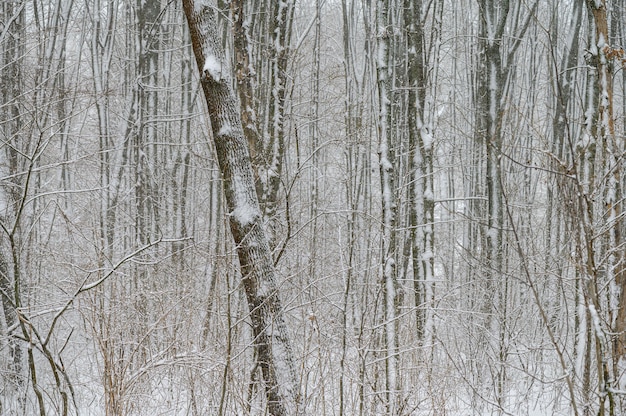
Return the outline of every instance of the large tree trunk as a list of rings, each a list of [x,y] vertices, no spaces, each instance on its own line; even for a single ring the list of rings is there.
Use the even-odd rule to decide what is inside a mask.
[[[259,206],[247,143],[244,136],[238,104],[231,85],[230,69],[217,35],[212,8],[208,0],[183,0],[183,5],[189,26],[192,43],[198,66],[202,72],[202,85],[208,108],[216,151],[222,175],[231,231],[236,245],[253,328],[254,337],[265,385],[269,415],[289,415],[300,414],[298,387],[292,351],[283,318],[283,313],[275,278],[275,271],[268,242],[262,224],[262,214]]]

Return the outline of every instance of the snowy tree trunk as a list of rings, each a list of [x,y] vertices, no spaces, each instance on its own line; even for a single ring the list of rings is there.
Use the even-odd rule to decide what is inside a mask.
[[[371,70],[375,68],[375,63],[371,58],[375,44],[366,43],[363,47],[365,69],[359,67],[359,14],[357,10],[362,6],[359,1],[341,0],[343,23],[342,27],[344,79],[345,91],[344,105],[345,135],[346,139],[345,152],[345,164],[350,176],[345,182],[346,206],[349,212],[346,217],[347,227],[345,235],[346,259],[342,306],[342,347],[340,363],[341,371],[339,382],[339,416],[358,411],[360,415],[366,414],[367,390],[366,376],[367,354],[359,363],[357,389],[352,390],[351,375],[353,370],[349,354],[352,333],[357,332],[358,348],[362,348],[365,316],[361,312],[368,308],[367,288],[369,280],[369,272],[362,273],[359,269],[361,260],[369,265],[374,261],[369,253],[371,241],[363,242],[358,235],[370,235],[377,226],[372,222],[362,220],[360,212],[372,212],[372,176],[373,168],[369,163],[376,163],[370,157],[372,135],[368,134],[362,118],[366,113],[365,105]],[[366,29],[366,38],[370,38],[369,17],[363,16]],[[364,260],[359,254],[362,249],[368,253]],[[359,292],[359,284],[364,290]],[[351,324],[356,327],[351,330]],[[350,397],[353,390],[354,397]]]
[[[135,226],[136,240],[142,246],[155,239],[154,235],[159,220],[157,199],[160,188],[155,185],[151,173],[158,162],[155,147],[157,140],[155,122],[158,118],[157,87],[158,83],[157,78],[159,67],[159,54],[157,50],[161,33],[159,17],[161,10],[160,0],[147,1],[137,0],[136,19],[138,28],[136,43],[138,47],[137,81],[136,91],[138,104],[136,124],[139,128],[131,138],[134,144],[133,149],[132,163],[135,186]],[[137,268],[136,275],[139,285],[147,280],[144,278],[148,272],[143,268]]]
[[[502,39],[508,12],[508,3],[500,8],[496,0],[479,0],[478,46],[478,61],[476,99],[475,139],[483,148],[486,166],[484,173],[487,194],[486,225],[482,231],[484,254],[484,261],[482,291],[480,311],[484,316],[480,338],[482,340],[481,349],[493,349],[494,353],[488,361],[480,364],[484,369],[478,375],[481,379],[489,372],[485,366],[493,366],[491,380],[495,387],[495,399],[500,406],[503,394],[503,375],[504,369],[502,351],[498,345],[504,323],[498,313],[505,311],[505,306],[499,302],[505,289],[503,270],[503,212],[501,156],[502,148],[501,126],[502,112],[500,103],[503,92]]]
[[[513,83],[511,69],[513,65],[516,51],[536,13],[539,2],[535,1],[524,20],[521,19],[523,6],[495,0],[479,0],[478,33],[478,66],[477,73],[475,139],[484,146],[486,158],[485,178],[487,198],[486,226],[484,230],[485,263],[484,272],[485,282],[482,303],[482,311],[486,317],[485,328],[489,331],[498,334],[497,354],[493,354],[498,366],[494,376],[496,399],[500,407],[504,397],[507,355],[505,342],[508,313],[508,284],[506,277],[504,263],[505,250],[504,241],[504,179],[502,166],[503,158],[503,124],[505,112],[504,102],[507,92],[507,84]]]
[[[378,89],[378,102],[379,110],[378,127],[379,149],[379,162],[382,198],[382,280],[384,297],[386,358],[386,402],[388,414],[393,414],[397,411],[399,387],[399,363],[397,333],[397,312],[398,303],[396,291],[397,285],[396,252],[397,248],[396,237],[396,201],[393,128],[391,114],[392,89],[393,55],[390,51],[394,34],[394,28],[391,23],[390,0],[378,0],[376,12],[377,47],[376,66]]]
[[[271,70],[272,77],[271,82],[272,88],[270,102],[270,111],[271,117],[266,148],[266,179],[264,192],[262,199],[264,214],[267,218],[271,219],[275,216],[276,212],[284,162],[285,148],[285,125],[287,89],[288,85],[287,69],[291,24],[293,16],[293,0],[279,1],[274,9],[273,25],[273,36],[271,40],[270,54]],[[273,234],[275,230],[271,226],[269,231]],[[270,241],[274,240],[276,236],[272,235]]]
[[[597,183],[602,186],[604,205],[602,210],[605,236],[601,250],[603,258],[607,259],[606,276],[602,277],[594,268],[589,296],[590,303],[589,307],[595,335],[600,401],[599,415],[607,411],[605,402],[608,398],[608,414],[614,414],[615,410],[614,383],[620,381],[621,375],[620,368],[623,364],[626,323],[624,323],[626,303],[624,294],[625,262],[625,254],[622,225],[622,198],[623,140],[615,137],[613,110],[613,82],[612,59],[617,58],[617,63],[622,64],[623,49],[614,49],[609,43],[607,0],[588,0],[587,4],[595,32],[591,34],[591,62],[595,67],[595,88],[590,89],[591,96],[590,119],[589,141],[595,145],[596,153],[595,161],[599,166],[589,166],[587,171],[597,170],[602,180]],[[602,315],[600,295],[597,288],[609,285],[609,303],[607,307],[609,328],[605,329],[601,324]]]
[[[422,227],[424,215],[424,168],[424,158],[419,144],[420,134],[420,128],[423,124],[425,94],[424,39],[423,29],[421,25],[421,13],[422,5],[420,0],[404,0],[404,19],[407,30],[407,72],[408,94],[408,134],[410,158],[409,163],[409,172],[411,176],[411,190],[409,196],[410,205],[409,218],[411,230],[412,258],[416,315],[416,326],[418,339],[423,342],[424,336],[426,314],[425,309],[425,292],[426,278],[424,266],[421,257],[424,251],[419,240],[423,239],[424,232]]]
[[[93,18],[89,52],[91,59],[91,65],[93,73],[93,86],[95,93],[95,105],[98,122],[100,161],[99,171],[102,188],[100,199],[101,214],[99,220],[100,239],[104,255],[112,259],[115,222],[116,213],[115,208],[116,203],[115,199],[116,183],[113,178],[117,172],[113,169],[115,158],[110,153],[115,147],[112,131],[110,98],[108,92],[110,87],[109,78],[114,42],[114,32],[117,19],[116,7],[114,2],[108,2],[107,11],[107,18],[104,22],[99,12],[103,7],[101,0],[94,0],[92,4],[86,2],[86,7]]]
[[[263,187],[260,177],[259,169],[262,165],[262,139],[259,133],[254,88],[254,72],[249,42],[249,23],[243,0],[232,0],[231,5],[231,13],[233,17],[233,47],[235,55],[235,77],[237,85],[237,91],[240,103],[242,123],[244,135],[247,140],[255,179],[257,195],[262,195]]]
[[[286,128],[285,124],[287,111],[290,82],[289,68],[290,44],[294,10],[294,2],[290,0],[277,2],[264,0],[256,3],[237,0],[230,3],[233,19],[234,50],[236,57],[236,69],[237,92],[240,100],[244,133],[250,145],[250,151],[257,192],[261,208],[266,221],[266,229],[272,249],[276,245],[278,224],[276,213],[278,206],[286,148],[285,144]]]
[[[561,10],[555,3],[553,12],[555,16],[550,32],[554,34],[551,47],[557,52],[554,56],[561,56],[560,62],[555,62],[553,67],[554,91],[554,115],[552,121],[552,138],[551,151],[553,156],[548,165],[556,172],[562,171],[563,167],[573,163],[570,144],[572,140],[571,113],[576,104],[574,95],[577,72],[564,70],[577,67],[580,49],[579,45],[582,21],[585,9],[584,2],[574,2],[571,15],[567,16],[560,16]],[[572,187],[571,178],[555,175],[547,189],[547,221],[545,231],[545,266],[547,270],[556,264],[559,276],[567,277],[568,260],[558,253],[566,247],[573,246],[568,250],[577,250],[576,245],[567,237],[570,229],[578,230],[579,217],[574,212],[577,205],[576,192]],[[572,364],[574,373],[582,380],[582,403],[589,403],[588,372],[585,371],[586,358],[588,325],[581,288],[581,274],[576,272],[573,292],[574,298],[573,319],[574,323]],[[567,304],[564,298],[560,303],[554,305],[554,321],[562,309]],[[558,41],[560,33],[567,33],[562,49],[558,49]],[[558,290],[565,290],[560,282]],[[578,235],[573,241],[579,241]],[[570,207],[563,211],[563,206]],[[575,398],[571,403],[576,404]]]
[[[480,0],[479,5],[479,72],[478,76],[476,136],[484,144],[486,151],[486,179],[488,204],[487,215],[487,227],[485,231],[486,249],[486,259],[487,303],[491,303],[492,289],[500,277],[502,270],[502,233],[503,227],[501,155],[502,145],[500,120],[501,116],[500,100],[503,92],[503,73],[501,53],[501,45],[507,10],[500,11],[493,0]],[[484,313],[492,308],[485,305]]]
[[[434,82],[436,78],[441,30],[441,14],[443,7],[442,1],[431,3],[428,7],[435,16],[429,44],[425,44],[423,21],[424,3],[420,0],[404,0],[404,20],[407,31],[407,62],[409,149],[410,153],[409,168],[411,176],[410,205],[410,216],[416,313],[418,337],[423,340],[426,331],[433,331],[432,322],[428,318],[427,308],[434,296],[434,181],[433,161],[434,157],[432,101],[434,100]]]
[[[215,146],[222,175],[231,231],[236,245],[248,303],[258,356],[265,384],[269,414],[276,416],[302,414],[299,405],[299,394],[293,355],[283,316],[270,249],[262,224],[262,214],[258,202],[250,160],[241,122],[238,104],[230,83],[230,69],[216,33],[215,22],[211,5],[208,0],[184,0],[183,5],[189,26],[192,43],[198,66],[201,72],[202,85],[208,108]]]
[[[615,341],[615,366],[614,371],[618,388],[626,391],[626,245],[618,251],[619,244],[624,245],[624,238],[626,234],[625,220],[619,216],[624,214],[624,189],[626,185],[622,164],[614,166],[614,184],[616,192],[614,196],[612,218],[616,221],[614,225],[616,241],[615,256],[613,260],[615,279],[615,290],[616,294],[617,314],[614,331],[617,335]],[[624,45],[626,41],[626,28],[623,23],[626,18],[626,2],[622,0],[613,5],[611,13],[611,44],[616,45]],[[613,135],[610,142],[613,143],[612,156],[624,154],[625,146],[623,140]],[[626,108],[626,77],[625,70],[620,70],[622,98],[621,109]],[[621,128],[626,128],[626,115],[622,115]],[[626,398],[622,398],[621,403],[625,402]],[[620,85],[616,82],[616,89]],[[607,203],[612,202],[607,199]],[[626,64],[623,60],[622,65]],[[615,80],[619,81],[618,76]]]
[[[24,54],[24,45],[19,41],[25,34],[23,7],[13,2],[3,2],[0,6],[0,18],[5,22],[6,38],[0,42],[0,90],[2,94],[2,104],[0,108],[0,130],[2,134],[2,141],[0,145],[0,177],[4,178],[0,182],[0,222],[2,229],[0,236],[0,299],[4,321],[1,326],[7,330],[2,335],[7,337],[0,346],[7,349],[6,362],[7,368],[0,369],[7,376],[2,378],[0,405],[5,404],[1,411],[20,413],[22,405],[16,402],[24,401],[25,393],[22,389],[25,383],[27,374],[24,363],[24,347],[18,337],[19,322],[18,311],[21,283],[14,271],[17,265],[13,264],[16,259],[12,254],[12,232],[16,231],[13,222],[18,214],[16,210],[20,203],[23,182],[21,173],[22,167],[18,162],[20,150],[23,146],[21,134],[23,128],[19,98],[22,94],[23,73],[21,60]]]

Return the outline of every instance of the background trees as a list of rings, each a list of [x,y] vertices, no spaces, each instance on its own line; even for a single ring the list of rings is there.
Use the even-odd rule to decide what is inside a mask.
[[[284,324],[281,337],[290,339],[302,411],[326,414],[616,414],[624,411],[624,183],[624,6],[623,0],[518,2],[474,1],[258,1],[218,2],[215,9],[219,38],[232,67],[231,84],[237,96],[271,258]],[[221,175],[213,140],[229,133],[208,117],[181,2],[133,2],[88,0],[24,1],[3,1],[0,11],[0,301],[0,401],[3,414],[263,414],[269,404],[255,312],[244,288],[250,263],[237,255],[251,234],[231,228],[236,184]]]

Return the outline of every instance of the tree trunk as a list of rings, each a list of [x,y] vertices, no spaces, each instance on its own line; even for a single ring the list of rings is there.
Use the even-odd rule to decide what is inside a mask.
[[[11,255],[11,250],[8,243],[12,238],[13,222],[18,214],[16,210],[20,203],[20,190],[23,185],[20,173],[22,168],[19,164],[19,154],[22,147],[22,118],[19,98],[22,94],[23,77],[22,62],[25,47],[19,40],[25,33],[23,6],[10,2],[3,2],[0,8],[0,16],[5,23],[8,36],[0,44],[0,90],[2,94],[2,104],[0,108],[0,132],[2,132],[2,142],[0,146],[0,174],[3,178],[0,182],[0,223],[4,227],[0,236],[0,302],[2,306],[4,318],[3,326],[7,329],[6,342],[2,347],[8,350],[7,367],[0,370],[8,375],[3,381],[2,390],[7,392],[0,395],[0,413],[3,411],[10,412],[23,406],[17,401],[23,402],[25,392],[20,391],[25,383],[27,374],[25,370],[23,343],[18,339],[19,319],[16,300],[21,296],[18,292],[21,282],[17,281],[19,277],[13,273],[15,259]]]
[[[600,401],[599,416],[607,411],[605,402],[608,398],[608,414],[615,414],[615,399],[613,391],[613,383],[620,378],[620,359],[624,359],[624,343],[626,326],[624,322],[626,303],[623,293],[624,279],[624,252],[621,226],[622,220],[622,206],[621,172],[623,164],[623,140],[615,137],[613,110],[613,81],[612,60],[617,57],[620,64],[623,57],[623,49],[614,49],[609,43],[608,16],[606,0],[594,1],[587,0],[587,4],[595,32],[590,34],[591,63],[595,68],[595,74],[591,78],[597,84],[590,91],[592,95],[589,102],[593,104],[590,113],[589,138],[595,145],[596,153],[595,157],[596,167],[590,164],[589,169],[595,169],[601,179],[597,185],[602,187],[604,207],[601,211],[606,229],[601,248],[602,258],[608,259],[606,267],[606,278],[595,271],[589,286],[602,287],[608,284],[610,288],[608,311],[609,327],[607,331],[599,325],[594,325],[594,329]],[[589,291],[590,302],[589,309],[592,315],[601,313],[600,293]],[[609,333],[615,334],[609,343]]]
[[[249,154],[243,131],[237,100],[231,87],[231,75],[227,60],[216,33],[215,20],[209,0],[183,0],[183,5],[189,26],[193,49],[201,72],[202,85],[208,108],[216,151],[222,175],[231,231],[236,245],[248,303],[258,357],[264,380],[269,414],[276,416],[300,414],[298,387],[292,350],[284,320],[270,248],[262,224],[262,214],[259,206]]]
[[[386,405],[388,414],[395,414],[398,406],[399,380],[399,365],[397,327],[397,314],[398,302],[396,290],[397,286],[397,274],[396,259],[397,255],[396,228],[396,174],[394,140],[391,112],[392,90],[393,56],[391,51],[394,32],[390,8],[390,0],[378,0],[377,5],[377,60],[376,71],[377,75],[379,116],[378,127],[379,151],[379,162],[382,198],[382,263],[382,281],[384,297],[384,311],[386,355],[385,359],[386,371]]]

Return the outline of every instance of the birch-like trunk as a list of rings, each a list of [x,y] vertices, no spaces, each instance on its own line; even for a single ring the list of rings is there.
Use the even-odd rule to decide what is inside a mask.
[[[240,110],[231,83],[230,69],[217,35],[212,7],[208,0],[183,0],[183,5],[189,26],[193,49],[201,75],[202,85],[208,108],[214,142],[222,176],[231,231],[236,245],[246,294],[259,362],[264,380],[269,414],[277,416],[302,414],[299,404],[299,392],[292,350],[283,315],[270,248],[262,223],[262,216],[255,188],[254,178],[240,116]]]

